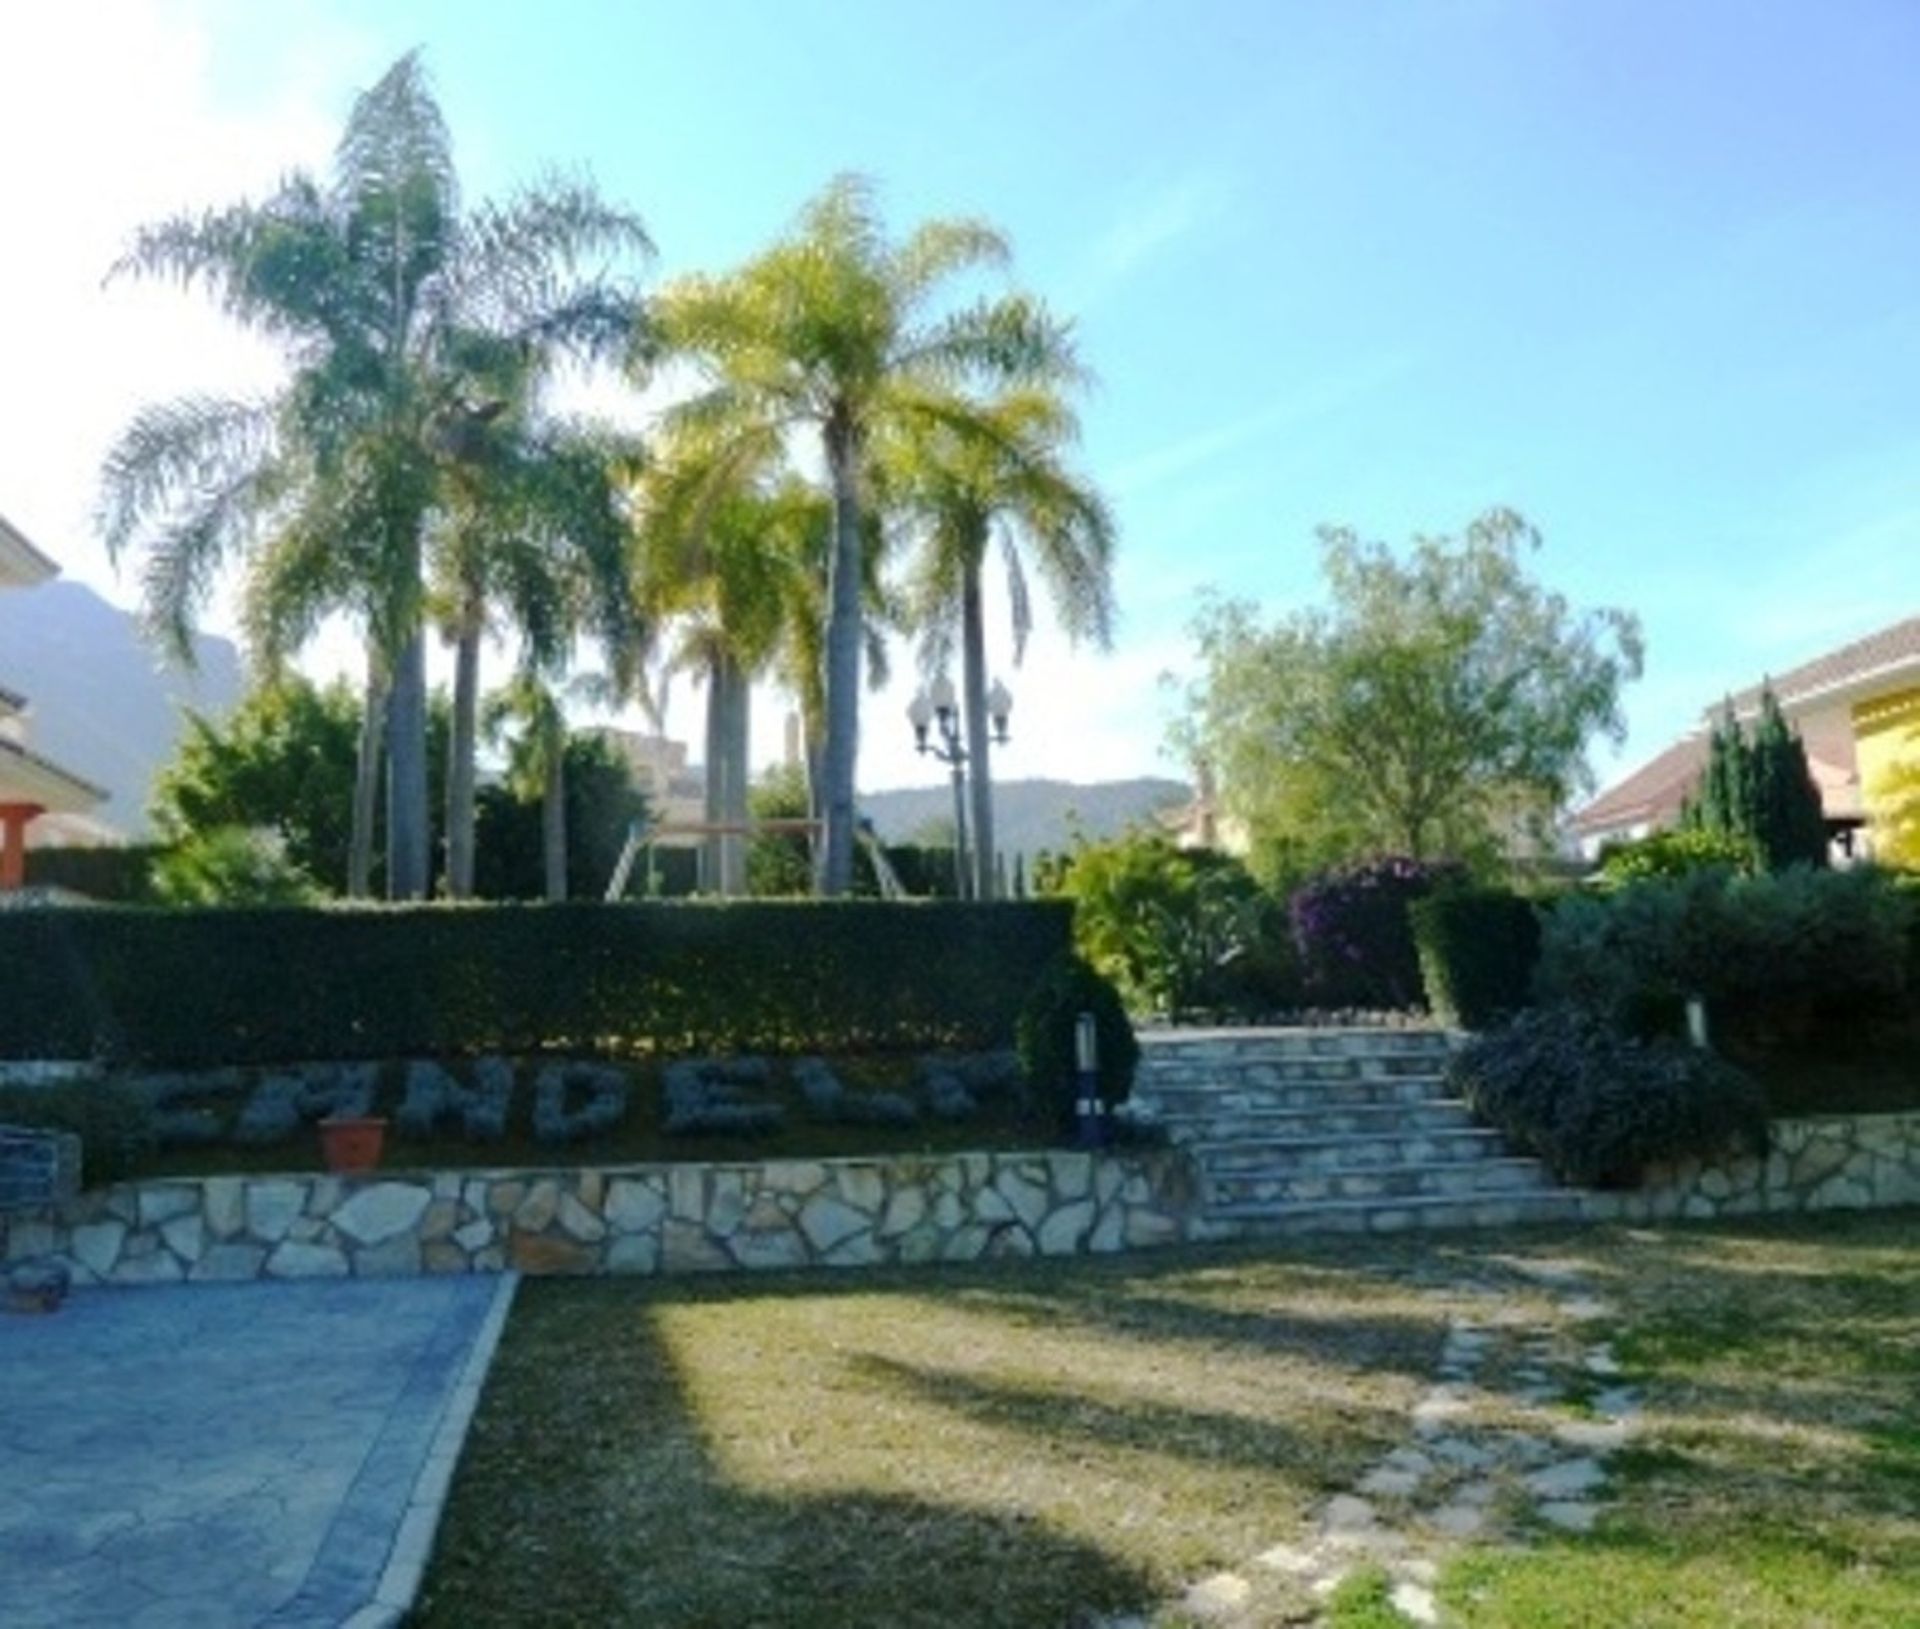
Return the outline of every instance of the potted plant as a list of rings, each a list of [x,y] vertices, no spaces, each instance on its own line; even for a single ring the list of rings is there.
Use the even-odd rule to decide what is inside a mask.
[[[317,1121],[323,1158],[328,1170],[337,1173],[363,1172],[376,1168],[380,1163],[388,1121],[383,1115],[341,1115],[335,1114]]]

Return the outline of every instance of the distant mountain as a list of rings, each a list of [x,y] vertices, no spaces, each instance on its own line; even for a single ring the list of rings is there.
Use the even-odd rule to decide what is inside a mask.
[[[237,703],[245,687],[238,655],[231,641],[207,635],[196,638],[198,672],[189,674],[165,665],[132,616],[77,582],[57,580],[38,587],[0,593],[0,683],[29,699],[29,744],[61,766],[111,792],[98,816],[134,838],[147,832],[146,805],[154,771],[170,757],[183,729],[182,706],[218,716]]]
[[[1107,838],[1191,798],[1191,789],[1180,781],[1144,777],[1126,780],[1082,784],[1042,779],[998,781],[993,788],[997,847],[1004,852],[1031,855],[1043,849],[1057,852],[1068,848],[1075,830],[1092,839]],[[863,793],[857,802],[885,841],[899,843],[924,835],[932,828],[952,832],[953,804],[950,786]]]

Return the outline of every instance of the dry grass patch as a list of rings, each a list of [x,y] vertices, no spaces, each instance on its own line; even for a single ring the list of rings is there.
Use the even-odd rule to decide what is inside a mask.
[[[526,1284],[473,1432],[421,1614],[423,1624],[1031,1625],[1059,1629],[1096,1611],[1145,1606],[1302,1529],[1313,1506],[1398,1440],[1443,1336],[1448,1299],[1407,1282],[1412,1256],[1373,1248],[1365,1261],[1333,1250],[1277,1261],[1246,1253],[1099,1263],[1005,1264],[983,1271],[663,1284],[552,1282]]]

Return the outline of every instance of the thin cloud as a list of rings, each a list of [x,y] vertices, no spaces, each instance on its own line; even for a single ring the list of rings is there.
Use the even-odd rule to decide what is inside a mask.
[[[1093,253],[1097,277],[1104,285],[1120,280],[1169,247],[1198,232],[1226,213],[1232,198],[1232,189],[1222,176],[1200,172],[1156,190],[1135,204],[1095,242]]]

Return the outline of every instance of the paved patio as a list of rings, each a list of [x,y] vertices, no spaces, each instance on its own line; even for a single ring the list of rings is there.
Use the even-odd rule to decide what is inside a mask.
[[[14,1629],[115,1625],[130,1629],[217,1629],[229,1625],[313,1626],[394,1621],[425,1561],[445,1484],[512,1289],[512,1279],[482,1277],[80,1290],[56,1316],[0,1318],[0,1615]]]

